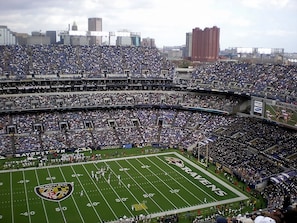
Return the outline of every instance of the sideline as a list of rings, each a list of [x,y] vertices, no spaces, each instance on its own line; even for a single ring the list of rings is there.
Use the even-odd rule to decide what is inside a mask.
[[[166,152],[162,153],[157,153],[141,155],[134,156],[130,156],[114,158],[103,159],[99,160],[91,161],[80,162],[72,163],[61,164],[44,166],[38,167],[32,167],[15,169],[1,170],[0,169],[0,174],[3,173],[15,172],[27,170],[44,169],[51,168],[55,168],[63,166],[69,166],[80,165],[90,163],[98,163],[111,161],[122,160],[139,158],[148,157],[154,156],[162,154],[166,155],[173,154],[177,154],[177,152]]]

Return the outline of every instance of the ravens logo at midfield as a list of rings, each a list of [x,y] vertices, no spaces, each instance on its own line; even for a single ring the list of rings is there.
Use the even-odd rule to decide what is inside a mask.
[[[55,201],[57,202],[63,200],[67,198],[72,194],[74,187],[74,186],[73,182],[69,183],[70,182],[61,182],[59,183],[54,183],[36,186],[34,189],[35,193],[40,197],[43,199],[45,199],[51,201]]]

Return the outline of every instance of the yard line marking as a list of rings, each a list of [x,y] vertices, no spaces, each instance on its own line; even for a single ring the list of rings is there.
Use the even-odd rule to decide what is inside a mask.
[[[60,201],[58,201],[58,206],[59,204],[60,211],[62,215],[64,222],[67,223],[66,217],[65,216],[64,211],[61,205]],[[52,177],[48,168],[46,168],[51,180],[51,183],[53,183],[53,181]]]
[[[45,206],[44,201],[42,198],[41,200],[44,211],[46,219],[46,222],[50,222],[49,221],[47,213]],[[40,185],[40,183],[39,178],[37,173],[37,169],[35,169],[35,174],[38,185]]]
[[[151,175],[153,175],[158,178],[162,183],[163,181],[163,184],[167,186],[170,190],[175,189],[171,187],[161,179],[161,178],[148,168],[147,170],[153,174]],[[186,201],[183,197],[178,194],[175,194],[181,199],[190,206],[192,206],[191,204]],[[135,159],[141,164],[144,165],[144,163],[142,163],[139,159]],[[166,172],[162,170],[162,169],[160,170],[164,172]]]
[[[147,182],[165,198],[168,202],[169,203],[173,206],[174,206],[175,209],[177,209],[177,206],[169,199],[152,183],[148,180],[146,176],[144,175],[136,168],[127,160],[125,161],[128,162],[130,166],[136,170],[143,178],[147,180]]]
[[[23,179],[25,192],[26,201],[28,214],[29,220],[30,223],[32,222],[31,219],[30,209],[29,204],[27,190],[26,185],[26,181],[25,177],[24,170],[22,170]]]
[[[81,186],[84,192],[84,193],[89,201],[90,203],[91,204],[92,204],[92,202],[89,196],[88,195],[88,194],[85,189],[78,176],[77,175],[76,171],[74,170],[73,166],[70,166],[72,170],[75,174],[77,176],[75,176],[79,182],[79,183]],[[97,211],[93,205],[91,205],[94,211],[101,223],[102,222],[103,222]]]
[[[13,203],[13,197],[12,182],[12,172],[10,172],[10,191],[11,197],[10,195],[11,199],[11,212],[12,216],[11,214],[12,222],[13,223],[14,223],[14,218]]]
[[[115,218],[118,219],[118,217],[111,206],[110,205],[105,197],[102,193],[100,189],[97,185],[94,179],[93,179],[84,165],[82,165],[84,169],[92,181],[95,186],[97,190],[100,194],[110,209],[114,215]],[[94,162],[93,165],[95,165]]]
[[[146,157],[157,156],[161,154],[162,155],[167,155],[178,154],[175,152],[161,152],[163,153],[159,153],[140,155],[128,157],[124,156],[124,157],[111,158],[101,159],[102,160],[88,161],[87,163],[102,163],[106,161],[106,160],[110,161],[121,160],[132,159]],[[48,169],[55,168],[59,166],[74,166],[79,165],[86,164],[86,162],[85,161],[81,161],[83,162],[71,163],[57,164],[49,166],[41,166],[37,168],[39,169]],[[14,172],[18,172],[21,170],[19,169],[8,169],[4,170],[0,170],[0,173],[7,173]],[[26,172],[28,170],[32,170],[36,169],[36,167],[29,167],[25,168]]]
[[[194,197],[201,202],[203,202],[201,201],[203,200],[198,197],[192,192],[177,180],[169,174],[168,176],[172,179],[179,185]],[[159,169],[161,169],[159,170],[165,173],[165,171],[154,163],[152,160],[147,157],[146,158],[146,159]]]
[[[144,188],[140,186],[136,180],[135,182],[135,179],[128,173],[129,172],[125,170],[124,172],[133,180],[144,193],[147,194],[147,192],[143,189]],[[157,205],[159,209],[163,211],[164,211],[159,205],[152,197],[147,197],[150,199],[151,199],[152,202],[155,203],[156,207]],[[122,169],[123,167],[117,162],[119,161],[115,161]]]
[[[76,202],[73,196],[73,194],[72,192],[71,197],[79,214],[82,221],[83,222],[85,222],[79,208],[78,207]],[[66,179],[64,173],[63,173],[61,168],[59,165],[59,169],[64,180],[66,183]]]
[[[129,192],[134,199],[139,203],[141,203],[135,196],[127,187],[122,181],[123,180],[119,179],[122,184]],[[132,217],[134,217],[134,214],[130,211],[130,207],[127,207],[127,206],[124,201],[121,200],[122,203],[126,208],[129,212]],[[110,183],[109,185],[110,187],[114,192],[117,196],[118,198],[122,198],[119,195],[114,189],[111,185]],[[116,176],[117,174],[111,169],[113,168],[109,168],[109,170]],[[97,169],[98,171],[99,169],[99,167],[94,164],[93,164]],[[107,182],[106,177],[104,177],[104,178]],[[109,165],[105,163],[107,162],[103,162],[107,165]],[[148,213],[146,210],[145,211]]]
[[[102,163],[106,161],[106,160],[110,161],[121,160],[132,159],[145,157],[156,156],[161,154],[163,155],[167,155],[178,154],[175,152],[165,152],[161,153],[156,153],[152,154],[140,155],[128,157],[111,158],[99,160],[93,161],[88,161],[88,163]],[[55,165],[49,166],[44,166],[38,167],[38,169],[46,169],[55,168],[59,166],[74,166],[79,165],[86,164],[86,162],[79,162],[75,163],[68,163]],[[2,173],[17,172],[21,170],[17,169],[9,169],[7,170],[0,170],[0,173]],[[36,167],[29,167],[25,169],[28,170],[32,170],[36,169]]]
[[[182,208],[175,210],[167,210],[167,211],[150,214],[151,218],[159,217],[163,216],[177,213],[190,211],[198,209],[202,209],[208,207],[219,205],[245,200],[248,198],[238,190],[215,176],[191,161],[185,158],[181,155],[176,152],[163,152],[165,153],[151,154],[142,155],[131,157],[126,157],[107,159],[91,161],[87,163],[100,163],[112,161],[125,160],[147,157],[157,157],[169,155],[175,155],[180,158],[184,161],[203,173],[212,178],[217,182],[221,184],[230,190],[234,193],[238,195],[238,197],[230,199],[198,205],[191,207]],[[11,200],[13,201],[12,185],[12,173],[20,171],[20,170],[15,169],[13,170],[0,170],[0,173],[8,173],[11,175],[10,182],[11,189],[10,187]],[[59,165],[55,165],[46,167],[38,167],[38,169],[51,168],[55,168],[58,166],[66,166],[81,165],[86,163],[84,161],[79,163],[75,163]],[[12,223],[14,223],[13,202],[11,202]],[[26,170],[35,170],[37,167],[32,167],[30,168],[26,168]],[[20,191],[16,193],[21,193]]]
[[[170,165],[162,159],[160,157],[156,156],[156,158],[160,160],[160,161],[164,163],[178,174],[183,177],[183,178],[189,182],[202,192],[207,196],[212,198],[215,202],[216,201],[218,200],[211,195],[207,193],[205,193],[205,192],[200,186],[196,184],[184,175],[175,169]],[[212,178],[212,177],[208,175],[208,176]]]
[[[108,201],[102,193],[100,189],[97,185],[95,181],[91,176],[86,167],[83,165],[83,167],[90,178],[95,186],[97,190],[103,198],[106,203],[107,204],[109,208],[112,212],[116,219],[117,217],[118,219],[118,217],[114,211],[113,210],[113,209],[108,202]],[[99,169],[95,164],[95,163],[92,164],[95,166],[99,171]],[[104,179],[106,179],[105,176]]]
[[[181,155],[177,153],[175,153],[176,155],[177,156],[182,159],[189,164],[195,168],[199,170],[205,174],[206,175],[213,179],[217,182],[219,183],[237,195],[241,198],[244,199],[248,199],[248,197],[242,193],[237,189],[236,189],[225,182],[211,173],[204,169],[199,166],[191,161],[187,159]]]

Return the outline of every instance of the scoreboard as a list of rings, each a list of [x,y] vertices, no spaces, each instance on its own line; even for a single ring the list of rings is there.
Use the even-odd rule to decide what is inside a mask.
[[[279,102],[274,100],[259,98],[252,98],[251,103],[251,115],[256,116],[260,116],[261,118],[275,122],[281,125],[284,125],[291,128],[297,129],[297,105],[290,104]]]

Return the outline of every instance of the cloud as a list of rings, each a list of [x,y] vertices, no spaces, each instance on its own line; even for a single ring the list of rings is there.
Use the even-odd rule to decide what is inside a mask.
[[[231,45],[257,45],[257,41],[261,41],[261,38],[266,38],[268,31],[271,29],[269,39],[271,46],[278,45],[283,42],[279,40],[281,36],[292,49],[297,49],[294,43],[297,35],[291,31],[295,29],[297,2],[296,0],[223,0],[184,0],[180,1],[164,0],[48,0],[44,1],[36,0],[8,0],[1,2],[0,13],[0,17],[1,25],[6,25],[11,31],[30,33],[36,30],[46,31],[47,30],[55,30],[59,31],[68,29],[68,24],[72,25],[75,20],[80,31],[87,31],[88,17],[100,17],[103,21],[103,31],[116,31],[124,29],[134,32],[140,32],[142,37],[148,37],[155,38],[157,46],[181,45],[185,44],[186,33],[191,32],[193,28],[198,27],[203,28],[207,27],[218,26],[221,30],[221,45],[227,47]]]
[[[290,2],[290,0],[241,0],[241,3],[245,6],[252,8],[259,9],[264,9],[268,7],[272,7],[283,8],[288,6]]]
[[[268,31],[264,32],[265,35],[269,36],[273,37],[271,36],[278,37],[285,37],[294,35],[297,36],[297,31],[293,30],[295,31],[291,31],[279,29],[269,29],[271,30],[266,30]]]

